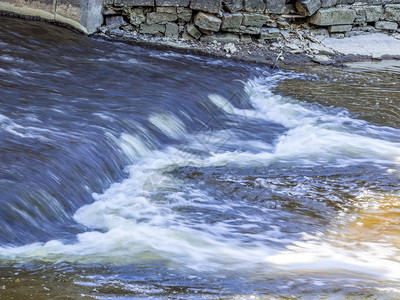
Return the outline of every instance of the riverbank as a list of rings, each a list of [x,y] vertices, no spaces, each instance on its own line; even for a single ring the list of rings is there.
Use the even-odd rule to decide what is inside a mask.
[[[264,64],[274,67],[282,67],[286,65],[315,64],[339,66],[349,62],[391,59],[400,59],[400,34],[366,33],[357,36],[338,38],[314,34],[308,31],[293,30],[288,31],[277,40],[269,44],[250,41],[246,43],[236,43],[224,41],[223,39],[210,41],[187,40],[179,38],[159,37],[144,35],[111,35],[99,32],[93,35],[109,40],[135,44],[153,48],[166,49],[200,55]]]
[[[86,33],[109,40],[137,44],[151,47],[236,60],[266,64],[275,67],[304,64],[342,65],[347,62],[400,58],[400,0],[376,0],[372,2],[347,0],[163,0],[97,0],[87,18],[76,16],[78,23],[64,22],[62,18],[55,18],[65,9],[61,7],[54,12],[52,6],[47,9],[52,12],[48,17],[33,13],[29,8],[42,9],[33,5],[21,4],[18,10],[13,10],[7,6],[0,7],[1,13],[31,18],[43,18],[47,21],[68,26]],[[90,18],[97,21],[90,25],[91,30],[82,29]]]
[[[392,58],[400,58],[400,0],[388,1],[378,0],[369,5],[364,1],[345,0],[337,1],[302,0],[221,0],[217,1],[197,0],[168,0],[148,1],[140,0],[128,1],[114,0],[104,2],[102,13],[104,20],[96,35],[109,39],[183,51],[188,51],[193,53],[266,64],[274,66],[302,64],[314,64],[339,65],[351,61]]]

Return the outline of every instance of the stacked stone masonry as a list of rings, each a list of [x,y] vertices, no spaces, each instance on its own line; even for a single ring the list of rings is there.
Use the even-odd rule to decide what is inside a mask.
[[[285,30],[293,30],[302,26],[322,33],[337,37],[341,37],[376,31],[399,32],[400,18],[400,0],[292,0],[105,0],[103,8],[104,24],[100,29],[105,33],[117,35],[131,34],[136,35],[149,35],[207,41],[228,42],[274,41],[285,36]]]

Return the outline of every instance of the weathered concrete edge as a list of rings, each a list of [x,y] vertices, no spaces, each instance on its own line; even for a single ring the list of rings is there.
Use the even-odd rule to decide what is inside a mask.
[[[57,7],[57,1],[55,1],[54,6],[51,12],[43,9],[39,9],[32,7],[24,6],[20,6],[7,2],[0,1],[0,11],[4,14],[16,15],[28,18],[36,18],[51,22],[57,23],[80,31],[86,34],[93,34],[103,22],[103,17],[101,12],[102,8],[103,0],[83,0],[79,8],[80,16],[77,17],[72,15],[68,17],[68,12],[63,15],[58,12]]]
[[[16,6],[16,5],[10,3],[0,2],[0,11],[13,13],[25,16],[30,16],[35,17],[42,18],[46,20],[54,20],[54,14],[43,10],[27,7]]]

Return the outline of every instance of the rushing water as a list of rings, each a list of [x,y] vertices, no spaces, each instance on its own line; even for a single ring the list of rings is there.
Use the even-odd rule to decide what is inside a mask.
[[[238,299],[305,298],[396,299],[400,297],[400,195],[399,191],[400,161],[400,63],[355,64],[343,69],[311,67],[284,71],[258,66],[142,48],[135,46],[92,39],[46,24],[1,17],[0,38],[0,297],[6,299],[48,298],[89,299],[134,299],[139,298],[170,299]]]

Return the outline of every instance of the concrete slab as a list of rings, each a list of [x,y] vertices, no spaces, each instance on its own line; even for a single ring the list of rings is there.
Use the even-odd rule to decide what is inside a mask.
[[[17,0],[0,0],[0,11],[18,14],[22,16],[36,17],[52,21],[56,21],[68,24],[88,34],[94,33],[101,25],[103,21],[103,17],[101,12],[102,8],[103,0]]]
[[[355,36],[341,39],[337,39],[328,37],[321,39],[321,42],[326,46],[334,50],[339,53],[347,55],[353,54],[354,55],[364,55],[371,56],[377,58],[384,56],[400,56],[400,40],[392,36],[387,35],[382,33],[374,33],[372,34]]]

